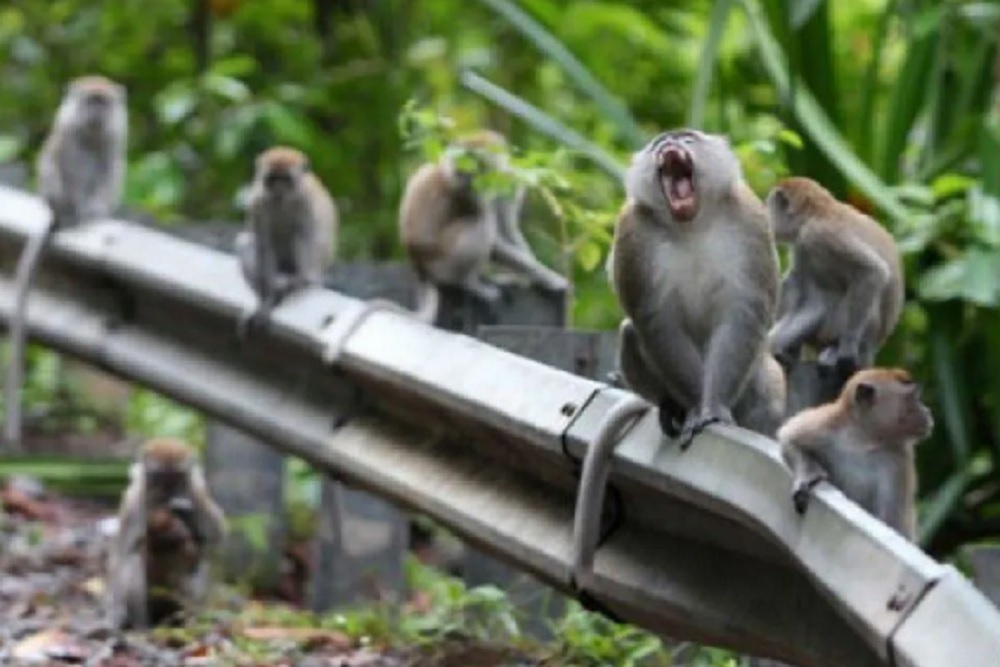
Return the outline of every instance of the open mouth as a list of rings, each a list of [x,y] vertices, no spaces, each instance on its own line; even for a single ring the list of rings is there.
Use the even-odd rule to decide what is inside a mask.
[[[698,204],[695,183],[693,158],[689,152],[677,145],[668,145],[658,155],[659,172],[662,190],[667,201],[671,216],[676,220],[684,222],[692,220],[696,216]]]

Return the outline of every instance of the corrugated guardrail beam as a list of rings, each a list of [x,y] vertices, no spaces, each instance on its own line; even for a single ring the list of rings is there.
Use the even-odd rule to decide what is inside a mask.
[[[234,335],[236,316],[253,302],[232,257],[134,225],[109,221],[60,234],[28,307],[32,338],[177,398],[402,505],[427,513],[487,550],[569,593],[576,462],[585,455],[604,419],[624,393],[506,353],[468,337],[435,330],[397,312],[365,312],[363,303],[322,289],[300,294],[276,311],[270,333],[239,347]],[[788,499],[791,482],[772,442],[736,428],[712,428],[684,453],[661,436],[651,412],[629,429],[614,454],[612,478],[618,513],[590,571],[577,578],[588,598],[621,617],[659,632],[816,667],[883,665],[993,665],[1000,654],[1000,614],[952,568],[940,565],[828,487],[820,490],[805,517],[796,516]],[[48,213],[35,197],[0,187],[0,249],[5,265],[0,287],[0,319],[10,316],[11,266],[26,234],[38,231]],[[324,367],[321,360],[333,341],[341,347],[337,365]]]

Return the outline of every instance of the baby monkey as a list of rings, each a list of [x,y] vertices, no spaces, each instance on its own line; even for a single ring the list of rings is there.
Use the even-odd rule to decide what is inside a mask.
[[[522,186],[512,195],[486,195],[476,190],[474,181],[477,176],[493,170],[504,170],[506,163],[506,139],[494,131],[484,131],[461,138],[449,147],[438,163],[425,163],[409,179],[402,198],[399,217],[400,237],[418,277],[417,315],[426,322],[436,321],[440,298],[437,285],[459,286],[490,304],[500,297],[500,289],[485,278],[485,271],[491,259],[528,277],[535,284],[552,291],[565,291],[570,287],[566,278],[541,264],[534,255],[520,229],[520,214],[525,192]]]
[[[250,189],[245,230],[236,237],[235,248],[244,278],[259,298],[259,306],[241,319],[237,334],[243,339],[250,331],[265,326],[274,308],[290,293],[303,287],[321,285],[324,274],[332,264],[336,249],[339,226],[338,212],[334,201],[324,186],[311,170],[308,158],[296,149],[279,146],[268,149],[257,157],[253,182]]]
[[[821,481],[828,480],[848,497],[911,541],[915,539],[916,523],[915,499],[916,489],[916,474],[913,448],[917,442],[929,436],[933,428],[933,416],[921,399],[921,388],[905,370],[872,368],[859,371],[851,377],[836,401],[800,412],[785,423],[777,432],[783,457],[793,472],[793,503],[800,514],[806,510],[810,492]]]
[[[130,483],[123,496],[119,513],[119,531],[110,549],[108,561],[109,619],[115,628],[143,628],[169,620],[179,613],[191,610],[203,601],[209,587],[209,557],[226,533],[226,521],[223,513],[209,494],[202,471],[192,451],[181,441],[169,438],[154,438],[144,443],[138,459],[130,471]]]
[[[124,87],[102,76],[91,75],[77,78],[68,84],[51,129],[44,142],[36,164],[39,193],[51,209],[52,217],[41,231],[28,239],[16,268],[14,306],[9,325],[10,344],[4,390],[5,421],[4,438],[11,447],[19,445],[21,437],[20,395],[24,372],[25,322],[28,295],[42,256],[56,232],[111,215],[120,204],[126,167],[127,114],[126,91]]]
[[[857,369],[872,366],[879,348],[892,332],[900,316],[904,300],[904,280],[899,251],[892,236],[874,220],[848,205],[838,201],[823,187],[811,179],[796,177],[780,182],[768,195],[767,202],[777,241],[793,245],[793,259],[791,267],[783,281],[777,321],[769,336],[772,350],[786,368],[797,360],[804,344],[817,350],[820,368],[836,373],[837,391]]]

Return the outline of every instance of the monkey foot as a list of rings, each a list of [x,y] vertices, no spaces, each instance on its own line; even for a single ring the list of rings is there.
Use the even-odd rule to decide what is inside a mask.
[[[701,415],[694,418],[690,418],[686,420],[683,426],[679,437],[680,441],[680,449],[686,450],[697,436],[706,428],[713,423],[721,423],[726,420],[716,415]]]

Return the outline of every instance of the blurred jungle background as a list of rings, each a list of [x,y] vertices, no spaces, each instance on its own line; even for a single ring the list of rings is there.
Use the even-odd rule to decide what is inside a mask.
[[[251,177],[253,156],[274,142],[304,149],[342,208],[341,258],[399,259],[395,214],[406,175],[434,148],[435,136],[487,126],[505,132],[518,150],[519,177],[531,186],[525,232],[542,261],[573,273],[573,326],[612,329],[621,318],[603,271],[615,213],[623,198],[619,175],[631,152],[658,130],[687,124],[729,135],[759,196],[784,174],[809,175],[886,225],[902,245],[908,281],[906,311],[879,362],[907,367],[918,377],[938,420],[933,438],[920,445],[920,540],[937,557],[953,557],[963,545],[1000,536],[1000,79],[997,54],[1000,3],[947,0],[682,0],[423,0],[5,0],[0,12],[0,165],[31,165],[68,78],[98,71],[127,84],[131,116],[126,206],[181,226],[195,220],[239,221],[238,194]],[[178,433],[200,439],[200,418],[146,391],[132,391],[118,422],[88,404],[88,397],[60,380],[64,364],[54,354],[34,349],[27,401],[51,432]]]

